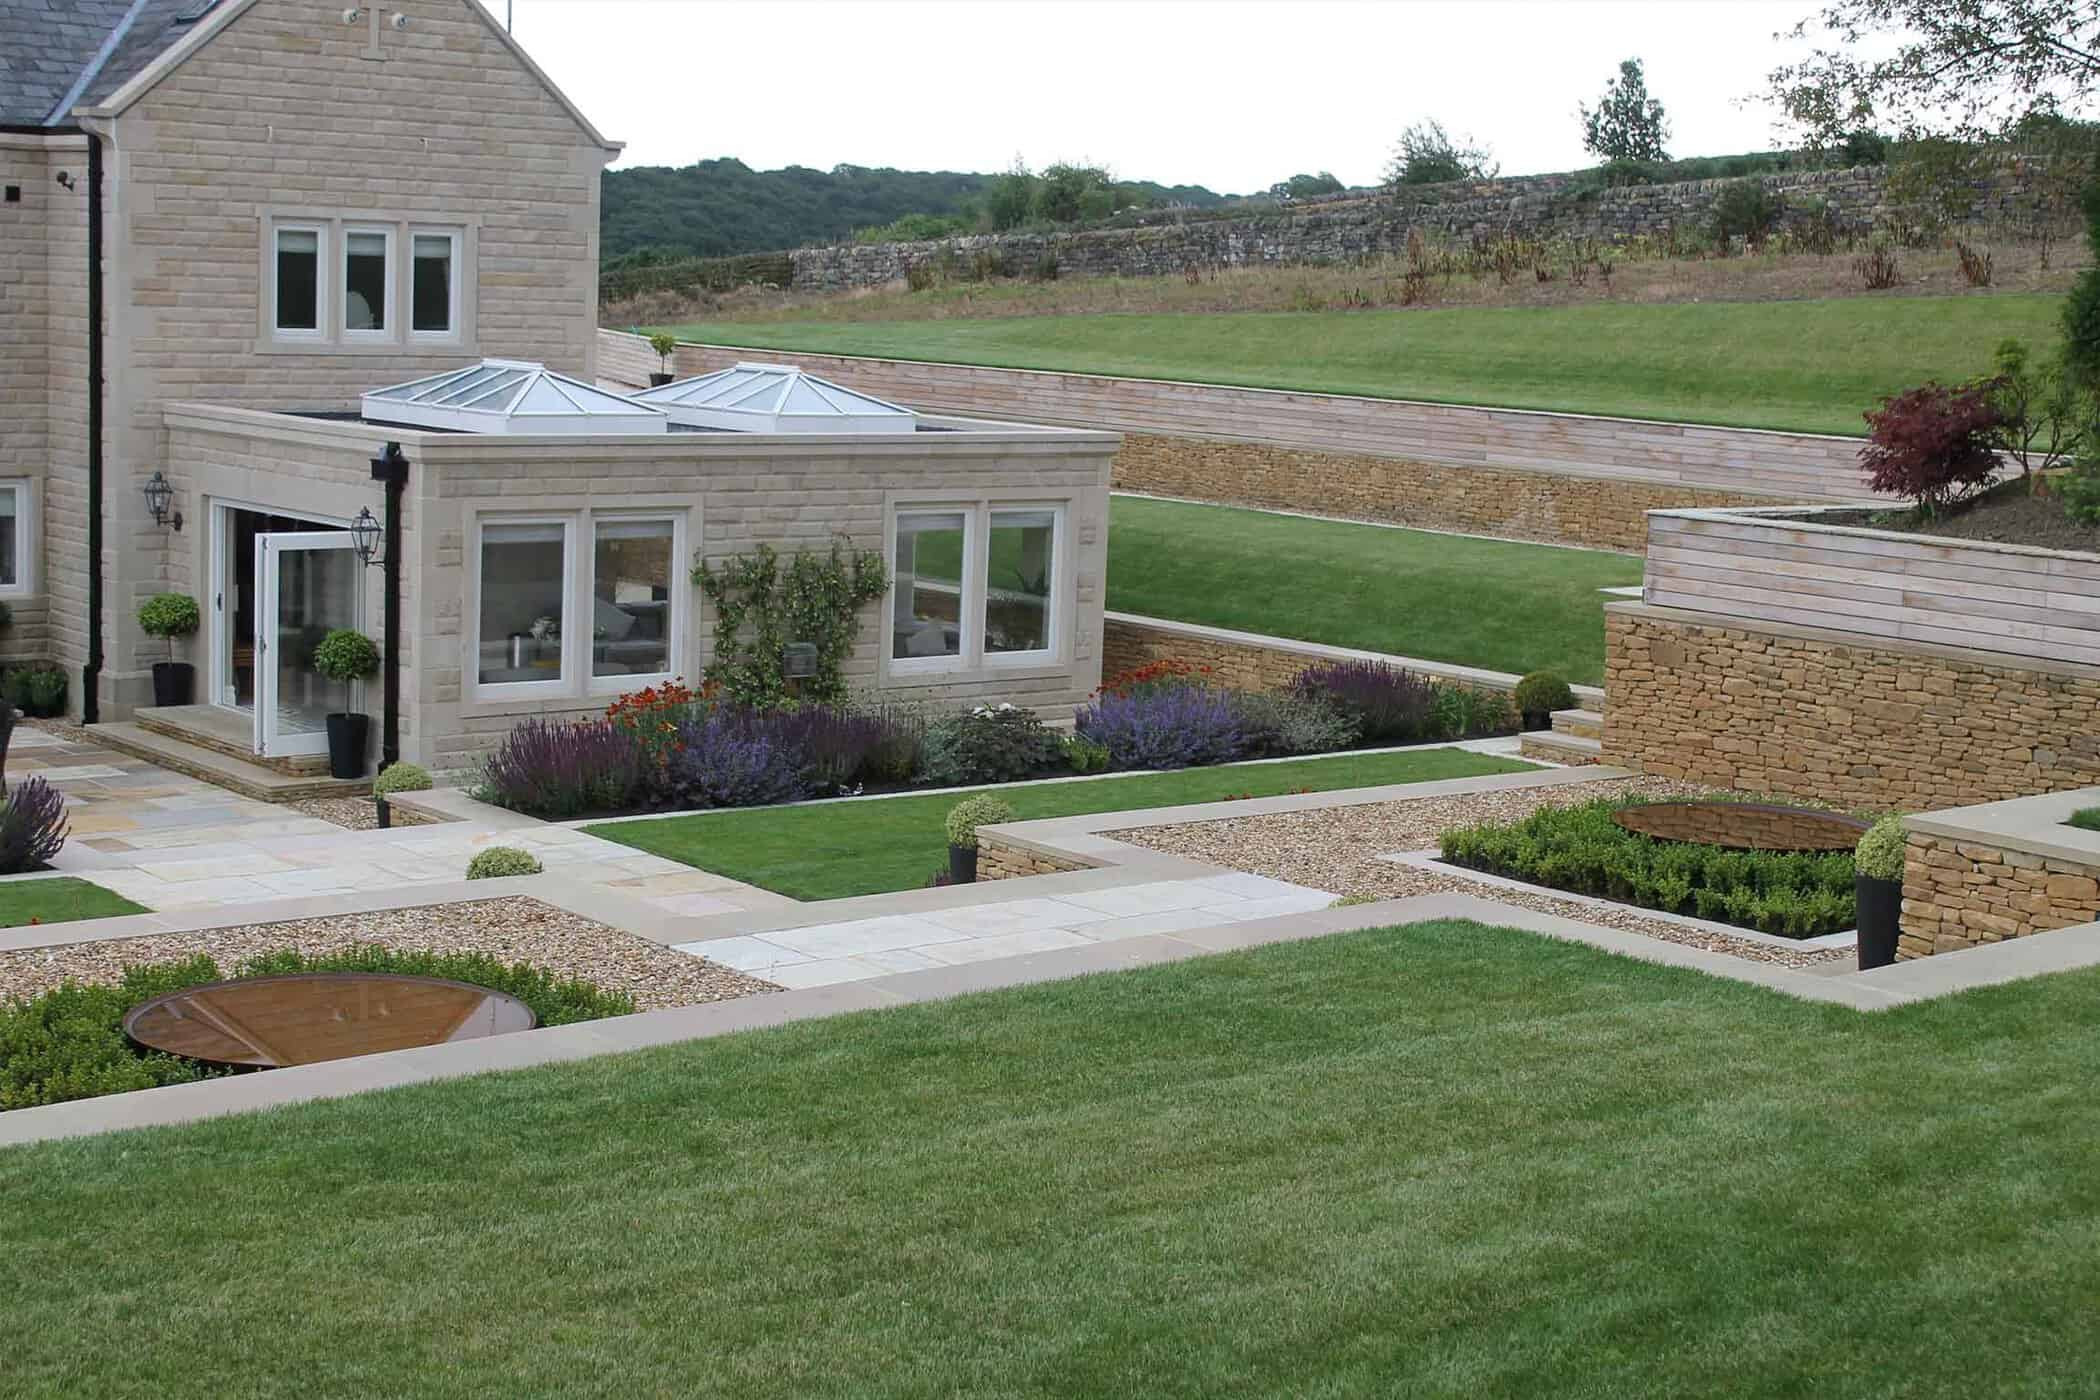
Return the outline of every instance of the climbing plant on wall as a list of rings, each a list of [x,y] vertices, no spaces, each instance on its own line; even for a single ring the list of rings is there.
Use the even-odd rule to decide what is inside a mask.
[[[783,567],[776,549],[763,543],[750,554],[733,556],[714,568],[697,556],[691,577],[717,611],[713,655],[703,674],[734,701],[764,709],[784,704],[790,697],[784,664],[787,645],[801,642],[815,648],[815,670],[802,682],[802,699],[834,703],[846,697],[842,668],[860,631],[859,608],[885,594],[890,580],[883,558],[877,551],[847,549],[842,536],[832,542],[828,553],[797,552]]]

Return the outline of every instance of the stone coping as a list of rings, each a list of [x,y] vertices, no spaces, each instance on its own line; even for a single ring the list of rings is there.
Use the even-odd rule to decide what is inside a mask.
[[[1856,947],[1856,929],[1799,940],[1720,922],[1564,890],[1465,867],[1442,859],[1439,850],[1384,853],[1374,858],[1494,888],[1533,894],[1593,908],[1636,912],[1640,917],[1776,948],[1826,949]]]
[[[1190,640],[1255,648],[1305,656],[1309,660],[1375,661],[1428,676],[1497,690],[1513,690],[1521,677],[1512,673],[1299,640],[1180,621],[1109,611],[1103,619],[1186,637]],[[1601,686],[1571,685],[1581,707],[1602,710],[1607,693]]]
[[[2030,854],[2100,869],[2100,833],[2064,825],[2065,819],[2082,808],[2100,806],[2100,787],[2089,787],[1904,817],[1908,832]]]
[[[1553,540],[1531,539],[1365,517],[1331,515],[1313,511],[1275,506],[1250,505],[1230,501],[1112,488],[1110,496],[1193,505],[1336,524],[1359,525],[1382,529],[1476,540],[1494,543],[1615,555],[1630,559],[1640,559],[1645,551]],[[1602,592],[1639,592],[1638,585],[1627,589],[1604,588]],[[1627,480],[1621,476],[1607,476],[1594,479],[1610,481]]]
[[[1466,919],[1580,943],[1611,953],[1722,977],[1810,1001],[1874,1012],[1979,987],[2100,964],[2100,923],[1864,972],[1833,976],[1763,964],[1462,895],[1432,895],[1131,938],[1004,959],[749,997],[178,1085],[0,1113],[0,1146],[181,1123],[477,1074],[521,1069],[674,1044],[838,1014],[941,1000],[964,994],[1160,964],[1349,931],[1443,919]]]
[[[1883,529],[1867,526],[1831,524],[1797,518],[1806,515],[1821,515],[1887,505],[1885,501],[1867,499],[1855,504],[1740,507],[1685,507],[1646,512],[1651,516],[1768,526],[1815,533],[1869,538],[1920,547],[2037,558],[2100,562],[2100,553]]]
[[[1849,650],[1912,656],[1961,663],[2000,672],[2024,671],[2100,681],[2100,666],[2009,652],[1991,652],[1786,622],[1694,610],[1633,600],[1604,603],[1604,612],[1722,632],[1733,632],[1817,642]]]

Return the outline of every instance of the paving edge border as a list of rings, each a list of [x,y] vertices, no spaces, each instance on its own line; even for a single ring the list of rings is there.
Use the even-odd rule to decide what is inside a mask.
[[[1465,919],[1585,944],[1601,951],[1695,971],[1821,1003],[1875,1012],[1978,987],[2100,964],[2099,923],[1838,978],[1762,964],[1461,895],[1431,895],[1095,944],[1012,958],[648,1012],[627,1016],[24,1109],[0,1114],[0,1147],[176,1124],[485,1073],[517,1070],[668,1045],[832,1015],[934,1001],[971,993],[1135,968],[1350,931],[1447,919]]]

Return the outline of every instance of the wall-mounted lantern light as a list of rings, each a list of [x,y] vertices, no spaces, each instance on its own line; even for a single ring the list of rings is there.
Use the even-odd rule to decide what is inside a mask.
[[[361,509],[350,526],[355,553],[366,567],[384,564],[384,538],[381,524],[367,506]]]
[[[183,516],[179,510],[171,512],[174,490],[161,471],[156,469],[142,489],[148,509],[156,525],[171,525],[174,530],[179,532],[183,526]]]

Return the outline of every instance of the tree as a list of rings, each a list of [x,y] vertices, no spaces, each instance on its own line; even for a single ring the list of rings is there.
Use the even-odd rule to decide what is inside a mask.
[[[1106,217],[1116,209],[1115,188],[1109,172],[1102,167],[1059,162],[1044,168],[1036,191],[1035,212],[1038,218],[1055,223],[1070,223]]]
[[[1972,137],[1997,133],[2029,112],[2076,105],[2100,84],[2100,0],[1834,0],[1781,37],[1806,38],[1818,30],[1826,43],[1797,63],[1779,66],[1769,76],[1769,100],[1817,147],[1837,144],[1848,131],[1873,123],[1913,137],[1933,130]],[[1895,48],[1883,58],[1863,58],[1860,52],[1884,49],[1891,40]]]
[[[1025,224],[1033,213],[1036,202],[1037,179],[1018,155],[1010,169],[994,179],[984,195],[983,206],[986,219],[994,231],[1004,231]]]
[[[1341,181],[1330,172],[1322,171],[1317,174],[1297,174],[1284,181],[1278,182],[1269,187],[1268,194],[1279,201],[1289,201],[1325,194],[1341,192],[1345,187]]]
[[[1594,110],[1585,105],[1580,108],[1585,148],[1605,161],[1663,161],[1669,159],[1665,147],[1669,132],[1663,105],[1647,93],[1641,61],[1633,57],[1621,63],[1618,76],[1608,81],[1600,103]]]
[[[1387,184],[1394,187],[1441,183],[1469,179],[1492,179],[1500,171],[1489,148],[1468,135],[1462,141],[1454,140],[1434,118],[1406,127],[1386,171]]]
[[[1923,517],[1937,517],[1991,484],[2001,465],[1994,447],[2003,424],[1996,383],[1986,382],[1956,388],[1930,383],[1883,400],[1882,407],[1866,414],[1870,439],[1859,455],[1862,468],[1872,491],[1910,497]]]
[[[1990,392],[2000,418],[1992,440],[1999,451],[2019,464],[2022,476],[2032,482],[2034,474],[2060,467],[2078,455],[2090,427],[2091,406],[2067,372],[2060,354],[2036,362],[2021,341],[2009,339],[2000,342],[1995,357],[1996,375],[1979,383]]]

